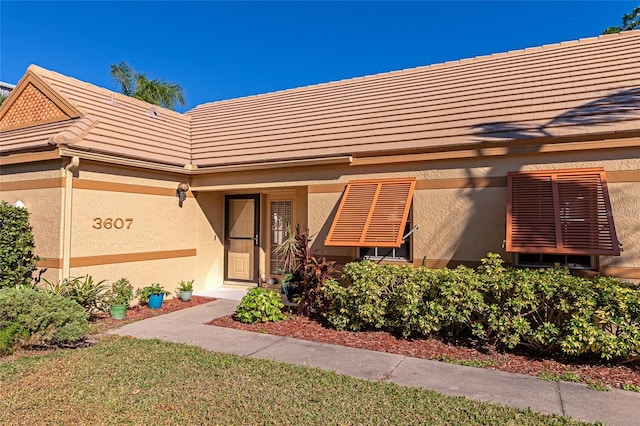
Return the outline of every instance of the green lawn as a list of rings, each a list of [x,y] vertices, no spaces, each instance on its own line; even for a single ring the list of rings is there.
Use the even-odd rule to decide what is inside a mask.
[[[393,384],[364,381],[319,370],[229,355],[212,353],[193,347],[154,340],[139,340],[128,338],[105,338],[92,348],[56,351],[45,355],[25,357],[0,364],[0,424],[175,424],[268,425],[272,424],[389,425],[431,424],[435,425],[502,424],[579,424],[566,418],[545,416],[527,411],[457,398],[445,397],[429,391],[402,387]]]

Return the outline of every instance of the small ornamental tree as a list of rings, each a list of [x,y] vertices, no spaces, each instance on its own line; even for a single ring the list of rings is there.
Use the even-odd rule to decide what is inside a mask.
[[[32,273],[36,270],[39,257],[35,255],[35,249],[34,238],[29,221],[29,212],[24,208],[14,206],[5,201],[0,201],[0,288],[22,285],[32,285]]]

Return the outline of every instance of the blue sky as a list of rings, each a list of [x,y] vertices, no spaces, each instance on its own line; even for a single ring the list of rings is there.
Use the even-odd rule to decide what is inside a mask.
[[[620,24],[622,15],[631,11],[640,1],[499,1],[323,2],[251,2],[95,1],[2,1],[0,5],[0,80],[16,84],[31,63],[110,89],[117,89],[109,75],[109,64],[125,61],[150,77],[179,83],[185,90],[189,109],[202,103],[344,79],[599,35],[606,27]]]

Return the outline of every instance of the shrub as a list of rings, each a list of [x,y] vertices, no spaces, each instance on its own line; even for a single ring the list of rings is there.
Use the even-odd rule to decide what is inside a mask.
[[[85,309],[88,314],[93,315],[108,310],[108,287],[105,283],[106,279],[96,283],[90,275],[86,275],[85,277],[81,278],[76,277],[64,279],[55,283],[50,282],[45,279],[45,290],[49,293],[65,297],[76,302]]]
[[[349,284],[344,286],[334,280],[327,280],[322,289],[327,300],[327,308],[324,316],[329,323],[338,330],[344,330],[357,331],[369,329],[382,329],[385,325],[386,306],[388,301],[387,297],[390,281],[394,280],[394,266],[380,266],[370,261],[348,263],[343,270],[343,276]]]
[[[253,288],[243,297],[235,312],[235,318],[244,323],[269,322],[277,322],[287,318],[282,309],[284,306],[278,293],[272,290],[266,290],[262,288]]]
[[[424,268],[414,268],[407,265],[398,268],[396,277],[390,289],[386,315],[386,323],[389,330],[406,338],[412,336],[426,336],[437,329],[438,324],[425,314],[429,304],[429,296],[434,280],[434,271]],[[392,271],[396,268],[388,268]]]
[[[312,238],[307,231],[301,231],[299,224],[294,234],[289,226],[287,230],[287,237],[275,250],[276,254],[282,257],[286,282],[294,287],[299,294],[298,303],[298,310],[303,314],[309,317],[316,318],[321,316],[325,309],[326,300],[322,287],[327,280],[334,278],[337,274],[335,267],[335,261],[329,261],[324,255],[312,254],[311,245]]]
[[[29,212],[24,208],[16,207],[4,201],[0,201],[0,288],[19,285],[28,286],[32,285],[32,273],[36,270],[39,257],[35,255],[35,246],[33,233],[29,221]]]
[[[367,261],[347,264],[344,269],[345,286],[334,280],[327,281],[323,289],[328,302],[324,317],[335,328],[356,331],[367,329],[383,329],[407,337],[417,337],[437,333],[447,336],[474,336],[484,342],[508,349],[523,346],[545,353],[561,353],[571,356],[590,355],[609,360],[626,360],[640,358],[640,292],[637,287],[612,278],[599,277],[592,279],[573,276],[566,268],[538,269],[505,268],[499,255],[489,253],[477,271],[462,266],[452,269],[429,270],[423,267],[417,268],[375,264]]]
[[[126,278],[121,278],[111,285],[111,289],[107,296],[107,299],[110,305],[129,305],[135,298],[133,286],[130,283]]]
[[[617,279],[600,277],[591,282],[589,286],[584,285],[575,292],[576,297],[571,310],[571,316],[561,330],[558,343],[562,351],[569,355],[593,354],[608,360],[616,359],[621,360],[640,355],[640,293],[638,289],[628,284],[620,283]]]
[[[566,268],[532,269],[503,268],[499,256],[490,254],[479,270],[480,279],[483,283],[486,311],[483,316],[482,332],[478,334],[495,344],[510,348],[521,345],[547,353],[561,352],[569,356],[594,355],[608,360],[629,358],[640,350],[640,294],[637,288],[613,278],[600,277],[591,279],[573,276]]]
[[[0,290],[0,353],[12,353],[15,347],[23,344],[34,345],[56,345],[77,342],[83,339],[88,331],[87,315],[83,308],[75,302],[63,297],[32,289],[24,288],[6,288]]]

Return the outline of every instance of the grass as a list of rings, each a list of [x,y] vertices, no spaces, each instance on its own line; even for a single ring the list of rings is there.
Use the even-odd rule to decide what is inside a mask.
[[[581,423],[559,416],[547,416],[524,410],[440,395],[434,392],[400,386],[390,383],[370,382],[319,370],[269,361],[208,352],[199,348],[154,340],[109,337],[103,339],[95,347],[72,350],[61,350],[42,355],[25,357],[0,364],[0,424],[232,424],[236,425],[275,424],[335,424],[403,425],[422,424],[469,424],[568,425]]]
[[[558,382],[563,381],[579,383],[583,383],[587,384],[590,389],[595,390],[608,392],[612,389],[604,385],[600,381],[596,382],[587,380],[572,372],[566,371],[561,375],[557,375],[547,371],[542,371],[537,377],[542,380]],[[623,386],[623,390],[631,390],[627,389]]]
[[[552,381],[557,382],[561,381],[574,382],[579,383],[584,381],[580,376],[572,372],[566,371],[561,375],[557,375],[547,371],[543,371],[538,375],[538,379],[539,378],[546,381]]]
[[[448,363],[478,368],[485,368],[499,365],[499,362],[491,360],[482,361],[476,360],[461,360],[457,358],[453,357],[445,356],[439,356],[431,359]]]
[[[623,384],[622,387],[622,389],[629,391],[638,392],[640,392],[640,386],[635,385],[631,384]]]

